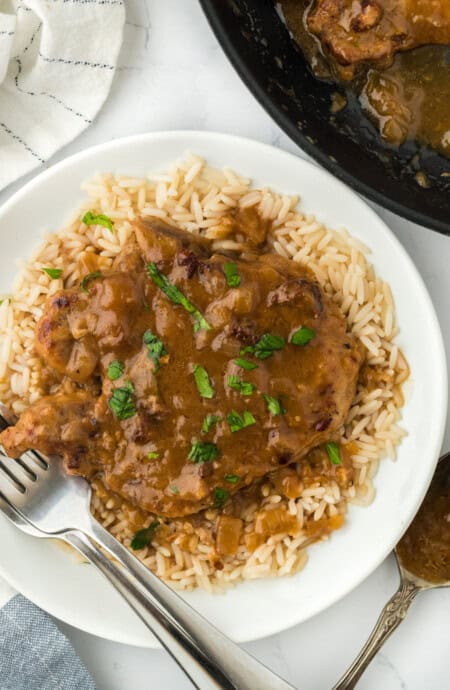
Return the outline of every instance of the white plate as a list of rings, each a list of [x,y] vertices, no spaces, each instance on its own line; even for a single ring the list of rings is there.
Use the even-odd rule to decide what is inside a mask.
[[[0,211],[0,292],[9,290],[16,270],[15,259],[27,257],[40,240],[43,231],[59,229],[83,196],[79,188],[82,182],[100,170],[137,176],[164,169],[187,149],[206,157],[211,164],[231,167],[251,178],[256,184],[269,186],[286,193],[300,193],[303,209],[334,227],[346,227],[372,249],[372,260],[378,272],[392,287],[401,332],[399,342],[410,363],[412,374],[403,422],[409,433],[399,449],[398,461],[382,461],[376,480],[377,498],[369,508],[351,508],[346,526],[325,543],[309,549],[310,559],[305,570],[293,577],[243,583],[223,595],[211,596],[200,590],[186,595],[186,599],[211,621],[236,641],[245,641],[273,634],[303,621],[331,605],[355,587],[377,567],[392,549],[415,514],[431,478],[441,445],[446,414],[446,363],[440,330],[432,304],[420,276],[403,248],[376,214],[353,192],[325,171],[292,155],[256,142],[226,135],[197,132],[171,132],[149,134],[113,141],[73,156],[43,173],[25,186]],[[54,544],[26,537],[1,518],[0,523],[0,573],[16,588],[41,607],[57,617],[90,633],[125,643],[150,647],[156,644],[141,623],[91,565],[78,564],[70,553]]]

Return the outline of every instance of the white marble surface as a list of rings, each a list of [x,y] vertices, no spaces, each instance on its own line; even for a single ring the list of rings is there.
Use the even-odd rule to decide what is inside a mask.
[[[127,5],[127,25],[120,63],[109,99],[94,124],[73,143],[54,157],[53,162],[92,145],[129,134],[166,129],[202,129],[229,132],[251,137],[303,155],[271,120],[242,83],[229,64],[201,12],[196,0],[125,0]],[[343,600],[312,620],[276,636],[250,644],[245,647],[301,690],[323,690],[330,688],[351,661],[369,632],[381,607],[397,586],[393,559],[388,559],[368,580]],[[421,690],[450,688],[450,656],[448,652],[450,600],[450,591],[439,590],[422,595],[415,603],[407,619],[376,658],[359,686],[363,690]],[[146,690],[153,687],[168,690],[186,690],[191,687],[164,652],[132,648],[102,640],[61,624],[95,678],[99,690]],[[448,351],[450,342],[450,240],[377,208],[413,258],[427,284],[437,310]],[[1,204],[22,184],[22,180],[0,193]],[[450,450],[450,436],[448,431],[443,447]]]

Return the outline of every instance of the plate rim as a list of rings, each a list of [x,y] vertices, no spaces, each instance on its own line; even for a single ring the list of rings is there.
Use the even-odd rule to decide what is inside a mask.
[[[0,224],[11,208],[22,201],[31,190],[57,175],[61,171],[83,160],[109,150],[138,142],[157,142],[180,139],[180,156],[186,145],[181,141],[186,138],[202,141],[205,146],[219,140],[230,144],[230,157],[235,146],[242,145],[269,152],[325,176],[352,195],[354,203],[371,215],[373,221],[388,237],[409,267],[426,303],[427,312],[433,323],[437,349],[434,355],[439,362],[438,366],[441,372],[440,389],[438,393],[440,414],[439,431],[433,443],[435,462],[430,464],[427,481],[423,488],[420,500],[424,497],[437,462],[445,429],[447,408],[447,366],[443,339],[438,319],[428,290],[420,273],[406,250],[384,221],[356,192],[330,173],[313,162],[304,159],[289,152],[251,138],[217,132],[186,129],[151,132],[122,137],[87,148],[61,161],[38,174],[12,195],[0,208]],[[380,553],[376,565],[358,579],[342,589],[322,607],[306,617],[300,618],[295,621],[254,632],[251,638],[239,639],[239,642],[258,639],[281,632],[322,612],[347,595],[371,574],[383,561],[395,545],[389,542]],[[150,638],[146,640],[143,635],[131,634],[123,630],[99,633],[89,625],[77,620],[76,622],[63,612],[54,610],[46,604],[45,609],[57,618],[88,633],[113,641],[137,646],[156,647],[155,641]],[[15,589],[14,576],[6,572],[0,559],[0,573]],[[410,509],[399,539],[414,516],[417,509]],[[33,592],[26,591],[25,596],[36,603],[36,597]],[[38,601],[38,606],[45,607]]]

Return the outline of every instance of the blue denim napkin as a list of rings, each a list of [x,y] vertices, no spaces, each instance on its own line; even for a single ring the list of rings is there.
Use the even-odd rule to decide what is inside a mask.
[[[88,672],[76,654],[70,643],[57,627],[48,614],[37,607],[21,595],[15,595],[0,611],[0,690],[96,690],[94,683]]]

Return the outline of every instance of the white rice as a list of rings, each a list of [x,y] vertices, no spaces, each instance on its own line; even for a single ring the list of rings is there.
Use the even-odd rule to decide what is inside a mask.
[[[303,214],[298,208],[298,199],[266,189],[252,189],[251,182],[228,169],[222,171],[208,167],[203,159],[188,152],[165,173],[142,179],[108,174],[100,175],[83,186],[88,197],[69,225],[56,234],[47,234],[44,243],[30,260],[22,264],[10,299],[5,298],[0,305],[0,400],[19,414],[44,393],[40,383],[41,363],[34,351],[34,329],[48,297],[60,289],[76,284],[86,271],[80,262],[93,253],[102,270],[107,270],[130,237],[133,222],[138,216],[163,218],[190,232],[212,238],[218,247],[240,249],[242,245],[227,237],[228,227],[222,222],[232,208],[256,208],[262,217],[271,221],[270,239],[274,251],[303,263],[313,271],[324,289],[340,307],[352,332],[359,338],[366,351],[366,362],[377,373],[374,386],[361,383],[340,436],[351,455],[356,475],[355,484],[342,492],[336,482],[306,488],[299,499],[285,499],[268,483],[263,485],[260,503],[249,507],[244,516],[244,536],[252,531],[257,510],[284,505],[289,514],[297,516],[300,530],[298,536],[276,535],[250,553],[242,542],[235,556],[219,558],[210,539],[192,534],[189,548],[181,547],[176,540],[169,544],[158,543],[156,534],[153,544],[137,553],[143,562],[178,589],[201,587],[216,592],[241,580],[292,574],[305,566],[307,559],[305,545],[310,541],[304,529],[312,522],[345,513],[348,501],[364,506],[372,501],[375,493],[372,481],[380,460],[386,456],[395,459],[396,447],[405,433],[399,425],[402,400],[401,385],[409,373],[407,363],[395,342],[397,333],[391,289],[375,273],[367,259],[368,249],[348,232],[327,228],[312,216]],[[97,493],[93,500],[93,510],[106,527],[128,546],[133,532],[128,520],[126,506]],[[105,214],[114,221],[114,233],[101,226],[86,226],[80,221],[87,210]],[[41,270],[47,267],[63,269],[61,278],[52,280]]]

